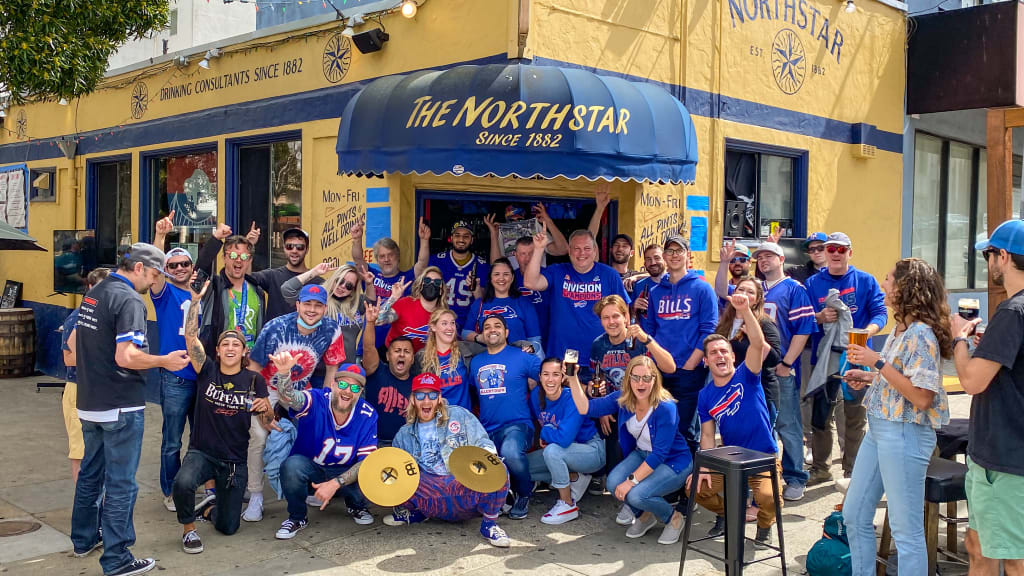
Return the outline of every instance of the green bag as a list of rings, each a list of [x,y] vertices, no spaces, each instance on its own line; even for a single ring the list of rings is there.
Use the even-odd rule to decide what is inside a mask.
[[[809,576],[852,576],[851,554],[846,533],[846,528],[840,511],[834,511],[825,521],[823,529],[823,536],[808,552],[805,563],[806,570]]]

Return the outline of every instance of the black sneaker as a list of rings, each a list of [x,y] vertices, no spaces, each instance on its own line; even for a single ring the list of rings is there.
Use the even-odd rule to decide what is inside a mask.
[[[602,476],[594,476],[590,481],[588,489],[588,493],[592,495],[599,496],[605,494],[605,478]]]
[[[765,549],[772,543],[771,532],[771,527],[763,528],[757,527],[754,543],[754,547],[758,549]]]
[[[81,552],[73,551],[73,556],[77,558],[83,558],[87,556],[96,550],[103,546],[102,538],[100,537],[95,544],[86,550]]]
[[[715,522],[713,526],[709,531],[707,535],[710,538],[717,538],[723,536],[725,531],[725,521],[724,517],[720,516],[716,516]]]
[[[307,520],[295,521],[287,518],[282,524],[280,528],[274,536],[278,539],[292,539],[297,533],[297,532],[303,529],[307,526]]]
[[[145,573],[150,571],[156,567],[156,561],[151,558],[136,558],[130,563],[108,575],[111,576],[132,576]]]
[[[197,508],[195,512],[195,520],[201,522],[211,522],[212,518],[211,514],[217,503],[215,499],[208,499],[202,506]]]
[[[190,530],[182,536],[182,544],[184,552],[190,554],[197,554],[203,552],[204,548],[201,540],[196,530]]]

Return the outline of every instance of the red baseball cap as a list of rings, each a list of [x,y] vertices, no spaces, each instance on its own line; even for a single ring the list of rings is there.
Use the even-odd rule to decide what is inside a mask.
[[[441,392],[441,381],[438,376],[431,373],[421,373],[413,378],[412,385],[412,391],[425,390],[430,390],[438,392]]]

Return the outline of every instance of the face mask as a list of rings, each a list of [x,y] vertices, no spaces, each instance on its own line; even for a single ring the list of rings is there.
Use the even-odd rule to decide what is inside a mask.
[[[441,289],[437,285],[432,283],[428,284],[425,283],[421,289],[421,295],[424,300],[429,301],[434,301],[439,298]]]
[[[309,324],[305,322],[301,316],[297,317],[298,325],[304,329],[309,330],[315,329],[319,327],[322,323],[322,318],[314,324]]]

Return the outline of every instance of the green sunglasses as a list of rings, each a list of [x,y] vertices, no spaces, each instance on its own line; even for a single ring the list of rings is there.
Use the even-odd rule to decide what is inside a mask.
[[[336,381],[336,385],[339,390],[344,390],[348,389],[354,394],[360,393],[363,387],[361,385],[347,382],[342,380],[338,380],[340,381]]]

